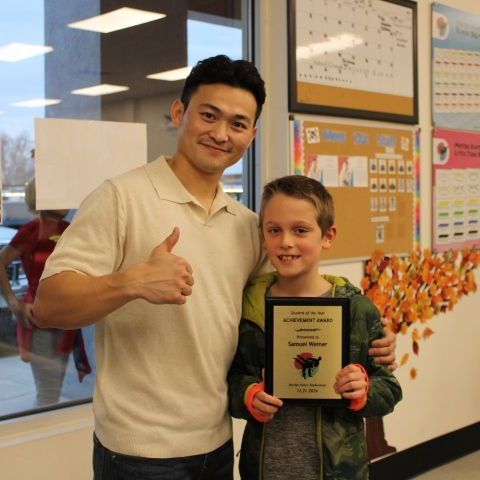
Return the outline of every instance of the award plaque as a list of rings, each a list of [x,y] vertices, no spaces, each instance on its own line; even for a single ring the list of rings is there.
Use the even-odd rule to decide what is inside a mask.
[[[334,391],[335,376],[349,361],[349,312],[350,302],[348,298],[312,297],[289,298],[285,297],[266,297],[265,304],[266,365],[265,370],[265,386],[266,392],[283,400],[292,400],[313,401],[317,403],[329,405],[344,404],[345,400]]]

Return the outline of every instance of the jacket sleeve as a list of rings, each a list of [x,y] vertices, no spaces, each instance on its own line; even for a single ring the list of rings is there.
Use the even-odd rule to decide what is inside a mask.
[[[239,330],[239,339],[236,353],[229,371],[228,376],[229,407],[231,416],[248,420],[253,420],[253,416],[249,412],[246,407],[244,400],[244,396],[247,389],[251,384],[262,382],[262,369],[264,365],[265,350],[264,346],[265,342],[264,334],[259,327],[247,320],[241,319]]]
[[[365,362],[361,361],[360,363],[364,364],[368,374],[370,383],[367,402],[364,408],[356,413],[362,417],[383,416],[393,411],[395,404],[399,402],[402,398],[402,391],[399,383],[393,374],[386,367],[375,362],[374,357],[368,355],[368,350],[373,340],[380,338],[384,335],[379,313],[377,309],[371,301],[366,296],[359,296],[359,304],[354,311],[365,316],[365,321],[362,326],[363,336],[367,342],[363,342],[365,347],[362,357],[367,359]]]

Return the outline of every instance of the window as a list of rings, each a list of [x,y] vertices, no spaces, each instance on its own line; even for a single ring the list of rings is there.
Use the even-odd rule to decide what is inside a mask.
[[[181,1],[133,0],[21,0],[0,3],[0,155],[2,170],[2,225],[0,229],[0,247],[6,246],[22,226],[36,217],[25,205],[25,185],[34,176],[35,118],[55,118],[144,123],[147,129],[147,155],[150,162],[161,154],[172,154],[176,145],[176,134],[170,120],[170,104],[180,93],[185,72],[200,59],[222,53],[234,58],[248,58],[249,18],[250,2],[245,0],[185,0]],[[53,337],[46,331],[30,345],[19,340],[18,321],[2,297],[0,303],[0,419],[91,400],[95,380],[94,327],[82,329],[85,352],[94,371],[80,381],[73,354],[68,352],[63,359],[58,359],[59,343],[69,352],[73,346],[79,347],[79,338],[71,339],[67,347],[61,332]],[[241,161],[226,172],[223,181],[225,190],[242,201],[246,198],[244,165],[248,163]],[[5,266],[12,290],[18,298],[23,299],[29,285],[19,257]],[[105,84],[116,86],[118,92],[93,94],[82,89]],[[171,71],[179,75],[177,80],[162,80],[160,74]],[[125,25],[116,24],[120,13]],[[20,353],[19,344],[28,346]],[[40,390],[46,394],[44,399],[39,398]]]

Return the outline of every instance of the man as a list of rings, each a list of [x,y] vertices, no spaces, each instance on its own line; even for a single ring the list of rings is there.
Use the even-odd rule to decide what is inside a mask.
[[[254,66],[243,60],[233,61],[223,55],[200,61],[186,80],[182,96],[172,103],[172,119],[179,131],[176,153],[170,158],[161,157],[152,163],[106,182],[83,202],[72,225],[65,233],[46,267],[34,307],[35,322],[44,327],[75,328],[96,323],[97,380],[94,398],[95,422],[94,472],[96,480],[107,478],[206,479],[231,479],[233,460],[231,422],[227,409],[227,373],[236,348],[243,286],[261,267],[261,247],[255,214],[223,193],[219,183],[224,170],[238,161],[255,137],[257,121],[265,99],[264,83]],[[379,345],[383,361],[392,362],[392,341],[388,339]]]

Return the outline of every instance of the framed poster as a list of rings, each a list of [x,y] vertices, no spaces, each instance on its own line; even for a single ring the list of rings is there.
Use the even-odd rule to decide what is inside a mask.
[[[354,261],[367,258],[377,249],[389,254],[408,254],[419,240],[419,141],[418,130],[412,126],[392,127],[379,127],[355,123],[324,122],[296,118],[291,120],[292,164],[292,173],[311,177],[321,182],[333,196],[335,207],[335,222],[338,234],[332,247],[322,253],[322,262]]]
[[[406,0],[288,0],[289,110],[294,112],[354,117],[413,124],[418,122],[417,91],[417,67],[416,2]]]
[[[285,400],[311,401],[325,405],[345,404],[344,399],[333,390],[337,374],[349,362],[349,330],[350,302],[349,298],[313,297],[265,297],[265,308],[266,363],[265,374],[265,382],[266,392]]]

